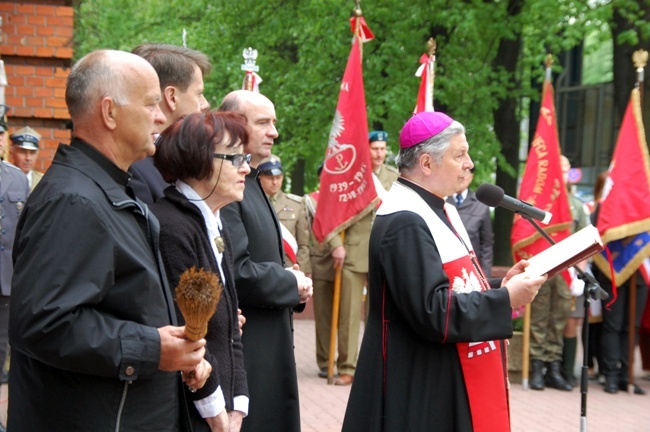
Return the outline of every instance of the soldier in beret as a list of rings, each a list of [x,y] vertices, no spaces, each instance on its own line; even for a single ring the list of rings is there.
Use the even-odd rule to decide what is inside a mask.
[[[310,227],[307,220],[306,211],[302,197],[281,191],[284,177],[282,164],[280,158],[274,154],[262,161],[258,167],[261,186],[274,208],[280,222],[286,229],[282,229],[283,243],[285,254],[284,259],[286,265],[299,264],[301,270],[307,275],[311,276],[311,269],[309,253],[310,235]]]
[[[13,162],[22,172],[26,174],[29,185],[30,193],[41,179],[44,174],[33,169],[38,156],[39,147],[39,143],[41,139],[41,135],[29,126],[26,126],[10,135],[10,139],[12,144],[10,150]]]
[[[13,274],[12,252],[17,222],[29,194],[29,188],[26,176],[17,167],[3,160],[0,164],[0,368],[5,364],[8,348],[8,332],[9,306],[11,290],[11,281]],[[8,107],[0,104],[0,155],[4,155],[7,142],[8,128],[6,117]],[[0,424],[0,430],[4,429]]]

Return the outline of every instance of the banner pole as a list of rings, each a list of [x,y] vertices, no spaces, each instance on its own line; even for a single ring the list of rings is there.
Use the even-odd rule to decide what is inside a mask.
[[[331,327],[328,362],[328,370],[327,381],[330,385],[334,383],[334,360],[337,352],[336,348],[337,342],[338,326],[340,306],[341,279],[342,265],[336,267],[332,305]],[[341,239],[341,244],[344,244],[345,236],[345,231],[341,231],[340,235]]]

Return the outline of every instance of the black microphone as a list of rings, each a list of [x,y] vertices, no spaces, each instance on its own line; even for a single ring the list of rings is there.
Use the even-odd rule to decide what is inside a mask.
[[[484,204],[491,207],[496,207],[500,206],[513,212],[521,214],[540,221],[546,225],[551,221],[552,213],[537,208],[526,202],[506,195],[501,187],[490,184],[482,184],[476,189],[475,194],[477,199]]]

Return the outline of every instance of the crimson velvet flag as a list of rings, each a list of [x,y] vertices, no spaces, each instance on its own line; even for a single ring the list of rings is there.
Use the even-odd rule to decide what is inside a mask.
[[[316,239],[321,243],[330,239],[363,217],[375,208],[378,199],[372,176],[372,169],[369,151],[367,117],[362,73],[361,52],[362,41],[370,40],[373,36],[365,24],[362,17],[353,17],[351,21],[355,35],[345,72],[341,84],[337,107],[331,130],[320,180],[320,196],[312,228]]]
[[[607,277],[611,278],[610,259],[612,267],[615,287],[623,284],[641,265],[644,259],[650,256],[650,188],[649,158],[642,118],[639,89],[634,89],[624,116],[598,209],[597,227],[607,250],[594,256],[594,262]]]
[[[526,164],[519,193],[519,199],[553,214],[549,224],[542,228],[557,242],[569,236],[573,221],[568,197],[562,174],[560,160],[560,150],[553,96],[553,88],[550,82],[546,81],[543,88],[542,101],[536,130]],[[514,218],[511,239],[513,254],[515,262],[521,259],[527,259],[551,246],[529,221],[516,214]],[[564,272],[565,279],[569,278],[568,272]]]

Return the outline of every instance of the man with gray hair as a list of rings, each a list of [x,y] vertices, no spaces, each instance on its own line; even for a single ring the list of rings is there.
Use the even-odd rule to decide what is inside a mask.
[[[135,161],[153,154],[155,133],[166,120],[159,107],[161,97],[157,74],[148,62],[130,53],[102,50],[87,54],[74,65],[67,80],[66,101],[74,126],[71,145],[59,145],[51,166],[26,204],[16,231],[10,317],[10,340],[12,351],[10,375],[11,395],[8,408],[8,429],[14,431],[90,431],[105,430],[146,431],[185,431],[181,406],[181,372],[185,372],[185,384],[194,388],[202,387],[210,372],[210,365],[203,359],[205,339],[193,342],[185,338],[183,327],[177,326],[172,297],[167,285],[158,250],[158,222],[128,187],[128,168]]]
[[[405,125],[400,136],[400,150],[397,160],[400,177],[383,199],[372,228],[369,256],[369,315],[343,426],[343,432],[398,430],[437,431],[510,430],[504,340],[512,336],[511,308],[531,302],[546,277],[524,273],[527,262],[518,262],[502,280],[487,281],[473,253],[468,236],[454,207],[445,203],[445,197],[454,193],[465,181],[473,166],[463,126],[441,112],[424,112],[415,115]]]

